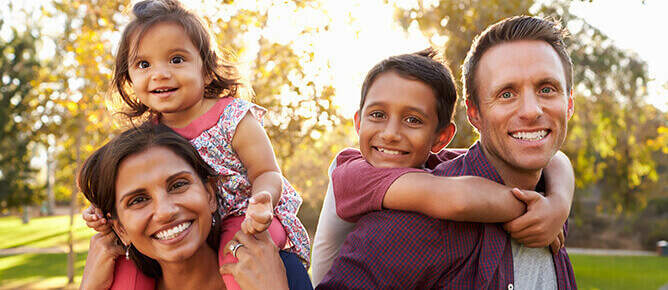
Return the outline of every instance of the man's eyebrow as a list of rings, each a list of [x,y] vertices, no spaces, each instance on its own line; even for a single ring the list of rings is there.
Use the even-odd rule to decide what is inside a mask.
[[[563,90],[562,82],[558,79],[554,77],[545,77],[536,81],[535,83],[539,85],[546,84],[550,84],[556,86],[559,90]]]
[[[183,170],[178,172],[171,175],[165,179],[165,183],[168,183],[176,179],[182,175],[187,174],[193,175],[193,172],[189,170]],[[143,188],[139,188],[130,191],[122,195],[120,199],[118,200],[121,202],[125,199],[131,196],[142,192],[146,190]]]

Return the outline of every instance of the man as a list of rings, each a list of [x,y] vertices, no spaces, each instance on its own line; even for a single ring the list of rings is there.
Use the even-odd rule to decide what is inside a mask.
[[[568,122],[573,112],[572,87],[572,66],[562,39],[565,33],[558,24],[538,18],[521,16],[507,19],[491,26],[475,39],[463,65],[464,87],[469,122],[480,132],[480,140],[461,157],[438,166],[433,174],[449,176],[476,175],[519,189],[542,191],[541,173],[564,142]],[[570,262],[564,248],[552,256],[547,248],[527,248],[514,241],[500,225],[436,220],[420,214],[386,210],[369,214],[360,219],[354,231],[349,234],[337,259],[320,286],[324,288],[477,288],[564,289],[576,287]]]

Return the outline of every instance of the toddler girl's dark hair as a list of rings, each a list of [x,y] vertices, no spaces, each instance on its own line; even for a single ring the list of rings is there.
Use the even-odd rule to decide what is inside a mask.
[[[122,133],[94,152],[82,165],[77,174],[77,185],[79,189],[90,202],[100,208],[106,217],[113,219],[117,218],[116,201],[116,180],[120,163],[127,157],[143,153],[152,148],[159,147],[167,148],[193,168],[195,174],[204,184],[211,183],[215,196],[219,195],[217,183],[220,177],[202,158],[194,147],[187,140],[165,125],[147,122],[138,127],[134,127]],[[162,275],[162,270],[157,261],[139,252],[134,246],[130,245],[129,250],[130,258],[137,268],[147,276],[156,279]],[[211,217],[214,221],[206,241],[211,248],[217,251],[219,246],[221,219],[220,211],[216,210]],[[220,206],[217,196],[215,199],[218,207]]]
[[[373,83],[379,75],[388,72],[395,72],[405,79],[420,81],[429,86],[432,90],[437,102],[437,108],[438,122],[437,131],[445,128],[452,118],[457,97],[456,85],[453,80],[451,72],[446,61],[441,57],[442,53],[432,47],[418,52],[393,56],[383,60],[377,64],[368,72],[362,85],[360,105],[359,110],[362,110],[364,105],[367,94]]]
[[[167,22],[177,23],[183,27],[190,40],[198,50],[203,63],[203,73],[212,78],[212,82],[205,87],[204,98],[211,98],[234,97],[243,85],[240,81],[239,73],[233,65],[225,60],[206,21],[194,12],[188,9],[182,4],[176,0],[145,0],[137,3],[131,7],[131,15],[132,19],[123,32],[116,56],[111,89],[113,93],[117,91],[123,102],[130,107],[124,114],[130,118],[139,117],[149,111],[149,118],[160,116],[159,112],[153,111],[136,98],[130,85],[132,81],[129,74],[129,61],[133,59],[138,47],[139,41],[146,32],[156,24]]]

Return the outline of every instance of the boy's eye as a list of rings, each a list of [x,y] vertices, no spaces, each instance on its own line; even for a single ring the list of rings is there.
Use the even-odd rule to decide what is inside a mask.
[[[147,68],[151,65],[146,61],[140,61],[137,63],[137,67],[141,69]]]
[[[184,60],[183,58],[179,56],[176,56],[171,59],[171,63],[175,64],[179,64],[183,62]]]
[[[372,112],[368,115],[374,118],[383,118],[384,116],[384,114],[380,112],[379,112],[375,111],[377,112]]]
[[[413,124],[422,124],[422,122],[419,118],[415,117],[410,116],[412,117],[408,117],[404,120],[406,120],[406,122]]]
[[[147,200],[147,198],[143,196],[138,196],[134,198],[133,198],[128,202],[128,206],[132,206],[133,205],[138,204]]]
[[[546,94],[551,93],[553,91],[552,88],[548,87],[545,87],[541,89],[540,92]]]
[[[508,92],[505,92],[501,94],[501,97],[505,99],[511,98],[512,97],[512,93]]]

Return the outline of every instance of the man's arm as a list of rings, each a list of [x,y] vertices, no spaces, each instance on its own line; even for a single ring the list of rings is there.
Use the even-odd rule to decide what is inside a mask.
[[[347,222],[340,218],[336,213],[335,197],[333,192],[331,176],[332,172],[336,166],[336,159],[334,159],[329,168],[329,173],[330,179],[327,191],[324,198],[322,209],[320,214],[313,244],[311,267],[312,278],[312,282],[314,286],[320,283],[320,282],[331,267],[334,260],[338,254],[345,238],[353,229],[356,224]]]

